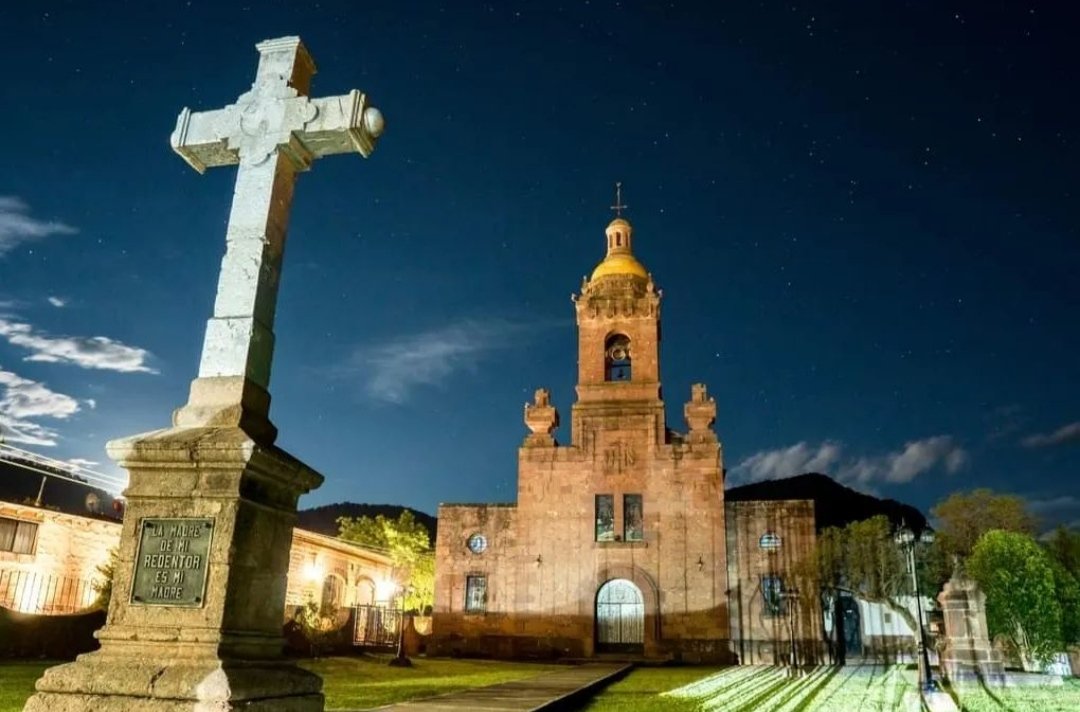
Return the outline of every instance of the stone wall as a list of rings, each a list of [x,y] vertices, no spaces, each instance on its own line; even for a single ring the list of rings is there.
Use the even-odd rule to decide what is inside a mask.
[[[630,580],[640,589],[644,603],[644,651],[645,656],[727,661],[730,656],[722,494],[717,443],[655,443],[663,435],[652,412],[644,417],[622,417],[623,428],[594,431],[588,447],[525,447],[520,450],[519,505],[444,505],[439,511],[438,569],[433,639],[428,649],[460,654],[486,654],[505,657],[591,656],[595,651],[596,593],[605,582],[618,578]],[[596,541],[596,494],[612,494],[615,504],[614,541]],[[477,615],[464,612],[466,579],[470,574],[487,576],[488,610]],[[643,507],[643,539],[626,542],[623,495],[641,494]],[[468,538],[477,532],[488,538],[488,549],[480,555],[467,548]]]
[[[389,584],[393,575],[391,559],[387,556],[346,543],[332,537],[294,528],[290,553],[286,599],[287,612],[312,601],[322,604],[325,597],[337,607],[388,602],[391,592]],[[333,577],[337,582],[328,586],[327,579]],[[332,597],[330,586],[334,587]]]
[[[797,656],[800,663],[820,661],[824,650],[820,598],[797,574],[813,552],[816,542],[814,507],[810,500],[727,502],[727,543],[730,554],[729,582],[732,603],[731,620],[732,637],[738,659],[745,664],[779,664],[788,661],[791,648],[791,632],[794,627]],[[779,612],[767,605],[763,581],[768,577],[778,577],[782,583],[782,590],[798,589],[794,622],[790,618],[789,600],[783,599]]]
[[[56,590],[40,582],[65,579],[69,586],[82,582],[76,596],[88,606],[94,599],[92,584],[103,579],[97,568],[108,561],[110,552],[119,542],[122,524],[116,521],[68,514],[32,506],[0,502],[0,516],[39,524],[33,554],[0,553],[0,574],[4,582],[34,578],[34,586],[0,584],[0,605],[16,610],[49,612],[41,603]],[[377,589],[388,592],[390,587],[377,585],[390,580],[393,572],[390,557],[320,534],[294,528],[289,563],[286,614],[310,600],[322,603],[326,578],[335,577],[339,583],[335,605],[344,606],[375,602]]]

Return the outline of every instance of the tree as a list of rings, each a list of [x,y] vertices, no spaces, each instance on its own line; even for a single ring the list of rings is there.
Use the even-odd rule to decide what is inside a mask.
[[[988,489],[977,489],[970,492],[958,492],[952,494],[932,508],[931,513],[938,522],[935,539],[941,566],[946,568],[942,573],[947,577],[951,572],[954,557],[962,561],[968,557],[983,534],[992,530],[999,530],[1034,535],[1036,530],[1036,520],[1030,512],[1024,499],[1016,495],[996,493]]]
[[[1080,585],[1072,573],[1051,557],[1050,564],[1053,572],[1055,595],[1061,609],[1061,641],[1067,645],[1075,645],[1080,644]]]
[[[882,514],[866,520],[853,522],[842,528],[827,528],[819,535],[812,563],[816,570],[812,577],[823,591],[823,606],[832,606],[836,639],[836,659],[843,663],[843,646],[838,643],[843,639],[842,616],[838,606],[839,594],[846,592],[866,601],[885,605],[903,619],[912,630],[917,630],[918,624],[910,608],[902,603],[902,598],[913,595],[911,575],[908,569],[906,551],[896,542],[891,522]],[[920,558],[926,553],[921,546],[918,551]]]
[[[426,528],[418,522],[410,511],[404,510],[396,520],[381,515],[352,518],[343,517],[338,519],[340,538],[387,553],[393,562],[395,582],[405,589],[404,605],[406,609],[423,612],[434,603],[434,555]]]
[[[95,568],[102,577],[92,584],[96,595],[92,607],[108,610],[111,598],[116,569],[119,563],[118,549],[114,547],[109,551],[108,560]]]
[[[1064,567],[1075,578],[1080,580],[1080,532],[1072,531],[1063,526],[1058,526],[1044,544],[1051,557]]]
[[[1031,536],[1017,532],[993,530],[982,535],[975,545],[967,564],[967,572],[979,585],[986,596],[987,623],[991,636],[1004,638],[1019,658],[1025,670],[1037,670],[1061,647],[1062,613],[1056,594],[1053,566],[1050,558]]]

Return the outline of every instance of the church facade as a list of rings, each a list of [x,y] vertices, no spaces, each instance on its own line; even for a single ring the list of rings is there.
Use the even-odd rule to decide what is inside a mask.
[[[813,550],[814,511],[810,502],[754,502],[725,507],[722,447],[713,428],[717,409],[704,384],[695,384],[684,406],[685,433],[668,428],[660,382],[661,292],[633,252],[633,228],[620,216],[606,227],[606,255],[574,297],[578,332],[577,402],[572,407],[569,444],[561,444],[553,437],[560,420],[546,389],[539,389],[523,414],[529,432],[520,448],[517,504],[440,505],[436,554],[436,594],[429,651],[439,654],[503,657],[590,657],[604,652],[689,661],[777,663],[788,659],[794,639],[801,660],[816,654],[822,617],[816,595],[798,596],[794,582],[798,562]]]

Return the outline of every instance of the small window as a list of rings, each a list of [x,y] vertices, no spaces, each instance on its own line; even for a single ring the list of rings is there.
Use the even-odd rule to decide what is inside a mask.
[[[891,625],[893,621],[893,617],[891,612],[885,611],[883,614],[883,622],[887,625]]]
[[[621,334],[616,334],[608,339],[605,345],[605,380],[610,381],[630,381],[632,370],[630,342],[629,338]]]
[[[783,615],[783,585],[782,580],[779,576],[770,575],[761,577],[761,588],[764,606],[764,614],[768,617],[775,617]]]
[[[595,541],[614,541],[614,496],[607,494],[595,496]]]
[[[782,542],[781,537],[773,532],[767,532],[759,538],[759,545],[762,550],[771,551],[775,551],[781,548]]]
[[[465,612],[482,612],[486,611],[487,594],[486,593],[486,576],[482,575],[470,575],[466,577],[466,585]]]
[[[17,554],[33,554],[37,536],[38,523],[28,522],[7,518],[0,517],[0,552],[11,552]]]
[[[624,523],[624,541],[643,541],[643,514],[642,495],[638,494],[625,494],[623,503],[624,505],[623,511]]]

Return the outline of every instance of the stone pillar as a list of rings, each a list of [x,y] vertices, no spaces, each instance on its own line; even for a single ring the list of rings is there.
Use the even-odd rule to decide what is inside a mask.
[[[258,443],[239,427],[176,427],[109,443],[109,453],[130,471],[125,518],[107,623],[97,634],[102,648],[46,672],[24,710],[31,712],[150,710],[164,712],[226,710],[311,712],[323,710],[322,680],[282,657],[282,627],[289,554],[298,496],[321,483],[322,477],[277,447]]]
[[[988,636],[985,612],[985,596],[975,582],[954,571],[953,576],[945,585],[938,597],[944,616],[944,633],[945,647],[941,654],[940,664],[943,674],[954,684],[981,680],[990,685],[999,686],[1004,684],[1004,666],[999,652],[994,650]]]

